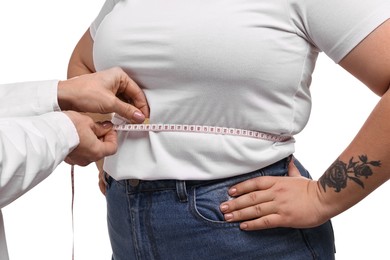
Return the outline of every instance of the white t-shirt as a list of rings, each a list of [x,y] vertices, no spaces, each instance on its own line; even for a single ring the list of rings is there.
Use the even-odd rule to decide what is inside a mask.
[[[94,41],[93,54],[96,69],[101,70],[120,65],[144,90],[150,106],[150,123],[175,124],[189,124],[228,127],[265,132],[280,135],[295,135],[303,129],[309,118],[311,103],[309,88],[318,52],[323,51],[337,63],[374,29],[390,17],[390,0],[326,0],[272,0],[202,0],[198,1],[184,0],[129,0],[123,1],[107,0],[90,29]],[[264,167],[285,157],[294,152],[294,140],[283,142],[273,142],[245,137],[195,133],[157,132],[119,132],[119,153],[106,159],[104,169],[117,180],[130,178],[147,179],[214,179],[238,175]]]

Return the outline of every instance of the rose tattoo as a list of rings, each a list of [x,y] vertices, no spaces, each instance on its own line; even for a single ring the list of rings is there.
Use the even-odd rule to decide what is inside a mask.
[[[338,159],[331,165],[325,173],[319,180],[320,183],[325,192],[327,187],[332,188],[337,192],[339,192],[346,187],[348,179],[353,181],[363,188],[364,188],[364,182],[359,178],[367,178],[373,174],[372,167],[381,167],[381,161],[368,161],[368,157],[365,155],[360,155],[358,161],[354,161],[354,158],[352,157],[347,164],[342,161]]]

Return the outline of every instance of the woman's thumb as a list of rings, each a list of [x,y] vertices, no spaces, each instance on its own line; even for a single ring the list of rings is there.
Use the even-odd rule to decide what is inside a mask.
[[[301,175],[298,169],[295,165],[294,162],[294,158],[292,158],[288,166],[288,176],[293,177],[300,177]]]

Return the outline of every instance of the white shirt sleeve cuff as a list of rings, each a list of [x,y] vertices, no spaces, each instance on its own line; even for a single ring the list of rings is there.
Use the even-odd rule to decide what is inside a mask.
[[[69,117],[65,114],[61,112],[51,112],[53,113],[48,113],[42,116],[48,123],[50,125],[53,127],[57,128],[57,134],[61,136],[61,140],[64,144],[69,150],[64,152],[69,153],[78,146],[80,141],[78,133],[75,126]]]

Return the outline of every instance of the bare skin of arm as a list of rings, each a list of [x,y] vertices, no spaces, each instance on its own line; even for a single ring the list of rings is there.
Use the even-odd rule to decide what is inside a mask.
[[[303,178],[292,162],[289,166],[289,177],[260,177],[237,184],[230,188],[229,193],[235,199],[222,203],[220,207],[225,216],[226,221],[233,222],[240,222],[240,228],[244,230],[256,230],[277,227],[286,227],[303,228],[317,226],[348,209],[360,201],[390,178],[390,90],[390,19],[376,29],[357,46],[340,62],[341,66],[361,81],[375,93],[382,97],[358,133],[349,145],[317,181]]]
[[[94,67],[92,50],[93,46],[93,40],[88,29],[81,38],[77,44],[71,56],[68,67],[67,76],[69,78],[79,76],[85,74],[95,73],[96,71],[95,67]],[[131,122],[141,123],[145,117],[149,117],[149,113],[148,106],[140,101],[136,99],[132,99],[135,107],[139,109],[143,116],[137,122],[137,118],[129,118]],[[111,120],[112,114],[86,113],[96,122],[101,122]],[[103,170],[103,165],[104,159],[103,159],[96,162],[97,167],[99,172],[99,187],[103,194],[105,193],[105,187],[102,176]],[[131,81],[131,84],[136,85],[135,81]],[[123,97],[125,100],[129,97]]]
[[[96,72],[93,62],[93,58],[92,51],[93,41],[91,36],[89,30],[87,30],[77,44],[71,56],[68,66],[67,77],[70,78],[85,74],[93,73]],[[105,185],[103,181],[103,167],[104,159],[101,159],[96,162],[96,164],[99,174],[99,187],[102,193],[105,194]],[[112,115],[110,114],[86,113],[96,122],[102,122],[111,120]]]

